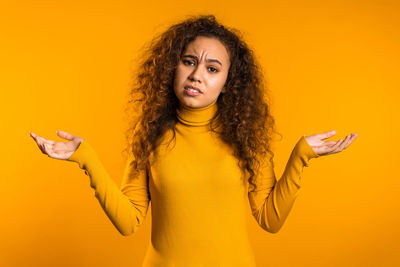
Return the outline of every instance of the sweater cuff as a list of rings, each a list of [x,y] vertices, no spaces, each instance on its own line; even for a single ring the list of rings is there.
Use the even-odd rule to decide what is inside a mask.
[[[295,148],[295,152],[301,159],[304,165],[304,166],[308,167],[309,165],[309,161],[313,158],[317,158],[321,155],[318,155],[308,143],[306,139],[304,134],[299,140]]]
[[[67,160],[68,161],[76,162],[78,163],[80,168],[86,170],[88,162],[93,159],[97,156],[95,152],[86,140],[83,140],[75,151]]]

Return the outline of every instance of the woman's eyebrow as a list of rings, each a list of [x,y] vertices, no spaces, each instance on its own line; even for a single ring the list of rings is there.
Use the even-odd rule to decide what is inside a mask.
[[[222,63],[216,59],[208,59],[205,61],[210,62],[215,62],[221,65],[222,67]],[[195,59],[198,61],[198,57],[193,55],[185,55],[182,57],[187,57]]]

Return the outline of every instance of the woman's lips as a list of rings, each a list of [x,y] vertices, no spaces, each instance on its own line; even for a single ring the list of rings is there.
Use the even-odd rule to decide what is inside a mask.
[[[188,95],[193,96],[199,95],[202,93],[198,90],[196,91],[190,90],[188,89],[193,89],[193,87],[189,86],[188,86],[184,88],[185,93]]]
[[[202,90],[201,90],[198,88],[194,86],[189,85],[184,87],[186,89],[187,88],[191,88],[200,92],[201,93],[203,93]]]

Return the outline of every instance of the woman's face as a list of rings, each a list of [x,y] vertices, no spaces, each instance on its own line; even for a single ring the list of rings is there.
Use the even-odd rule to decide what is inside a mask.
[[[177,66],[174,79],[174,91],[181,104],[188,107],[197,108],[204,107],[210,105],[220,94],[225,92],[224,86],[227,78],[230,65],[228,52],[224,45],[218,40],[210,37],[198,36],[195,40],[188,44]],[[200,91],[194,92],[186,90],[187,86],[197,87]]]

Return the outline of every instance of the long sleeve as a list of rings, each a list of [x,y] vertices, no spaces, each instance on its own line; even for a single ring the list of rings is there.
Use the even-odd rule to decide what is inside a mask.
[[[283,174],[277,182],[275,177],[273,159],[269,158],[262,166],[259,174],[253,181],[255,185],[249,184],[248,195],[252,213],[260,226],[265,230],[272,233],[277,233],[284,223],[292,207],[300,189],[301,176],[304,167],[308,167],[310,159],[319,157],[307,142],[303,135],[294,148],[291,154]]]
[[[77,149],[70,157],[67,161],[77,162],[80,168],[86,171],[84,173],[90,177],[90,185],[95,191],[95,195],[106,214],[113,224],[122,235],[127,236],[137,231],[138,227],[142,224],[146,216],[150,200],[150,196],[148,188],[147,172],[140,172],[138,177],[134,177],[131,165],[132,158],[128,158],[120,188],[116,184],[111,178],[105,169],[97,155],[88,142],[84,140]]]

